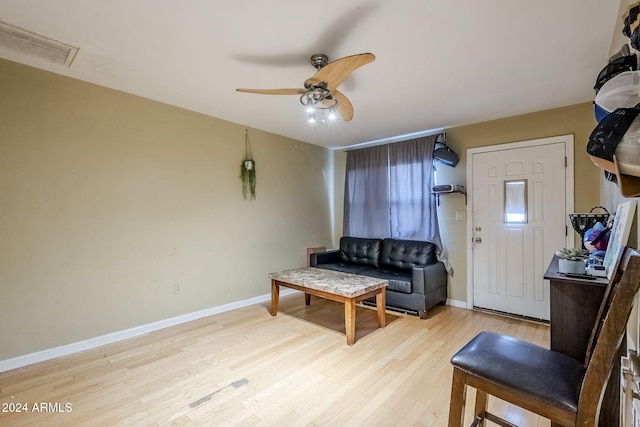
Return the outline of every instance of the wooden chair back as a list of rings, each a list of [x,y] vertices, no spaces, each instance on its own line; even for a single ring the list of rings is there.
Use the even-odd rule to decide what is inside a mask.
[[[588,365],[592,355],[605,318],[605,312],[609,309],[613,295],[612,290],[615,289],[615,285],[621,280],[622,275],[628,264],[629,258],[636,252],[630,248],[625,248],[616,262],[614,273],[608,284],[593,327],[590,336],[585,356],[584,365]]]
[[[640,254],[632,249],[626,248],[619,262],[613,276],[608,286],[600,308],[599,315],[592,332],[585,362],[586,372],[581,389],[578,404],[577,421],[576,426],[593,426],[598,419],[600,409],[606,386],[626,330],[626,326],[634,303],[635,295],[640,287]]]

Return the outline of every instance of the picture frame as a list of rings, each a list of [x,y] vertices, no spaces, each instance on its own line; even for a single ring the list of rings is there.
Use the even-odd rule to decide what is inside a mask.
[[[603,264],[607,274],[607,278],[611,279],[615,269],[617,260],[618,260],[623,249],[627,244],[635,213],[637,201],[631,200],[618,205],[616,211]]]

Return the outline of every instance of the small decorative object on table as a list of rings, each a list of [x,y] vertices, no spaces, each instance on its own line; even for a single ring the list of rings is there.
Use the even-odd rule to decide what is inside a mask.
[[[589,255],[589,251],[579,248],[563,248],[562,250],[556,251],[555,255],[559,258],[558,263],[558,272],[568,274],[586,274],[586,260]]]
[[[593,227],[589,229],[584,233],[583,242],[583,246],[591,253],[600,252],[605,253],[608,245],[611,227],[609,226],[605,226],[602,222],[597,222]]]
[[[606,269],[603,265],[610,234],[611,226],[604,227],[606,226],[599,222],[585,232],[583,240],[583,247],[589,251],[589,258],[587,262],[586,273],[593,276],[606,277]]]
[[[568,214],[573,228],[581,237],[583,239],[586,232],[593,227],[599,222],[606,225],[610,214],[603,206],[596,206],[591,209],[589,213],[576,213]],[[605,213],[593,213],[597,209],[601,209]]]

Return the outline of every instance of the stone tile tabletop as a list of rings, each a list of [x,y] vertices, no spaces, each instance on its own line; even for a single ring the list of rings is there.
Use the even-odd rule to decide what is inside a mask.
[[[268,274],[271,279],[333,294],[353,298],[388,285],[388,280],[358,275],[311,267],[307,267]]]

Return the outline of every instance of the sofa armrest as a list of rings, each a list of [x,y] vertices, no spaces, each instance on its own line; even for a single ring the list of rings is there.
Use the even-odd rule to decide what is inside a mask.
[[[412,292],[425,295],[430,292],[440,287],[447,285],[447,273],[443,263],[441,261],[421,267],[414,267],[412,270]]]
[[[310,254],[310,266],[313,267],[317,266],[320,264],[325,264],[338,262],[339,258],[339,250],[330,250],[332,251],[318,252]]]

